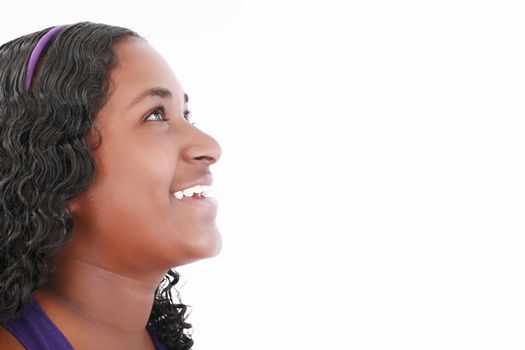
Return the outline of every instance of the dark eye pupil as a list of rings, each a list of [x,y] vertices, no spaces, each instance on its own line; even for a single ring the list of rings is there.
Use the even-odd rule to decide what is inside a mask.
[[[158,108],[150,113],[148,117],[145,119],[150,120],[163,121],[164,119],[164,110],[160,108]],[[151,116],[158,116],[154,119],[151,119]]]

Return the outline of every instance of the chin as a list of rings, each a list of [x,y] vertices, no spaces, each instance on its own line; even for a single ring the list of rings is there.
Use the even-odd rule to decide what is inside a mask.
[[[222,238],[219,234],[217,241],[215,250],[214,254],[211,255],[210,258],[219,255],[219,254],[222,250]]]
[[[212,258],[216,256],[221,252],[222,248],[222,238],[218,231],[213,240],[208,241],[206,247],[203,247],[203,248],[198,255],[200,259]]]
[[[184,265],[201,260],[216,257],[222,250],[222,238],[219,232],[217,230],[212,239],[208,239],[202,240],[196,246],[188,247],[185,254],[185,258],[178,262],[176,266]]]

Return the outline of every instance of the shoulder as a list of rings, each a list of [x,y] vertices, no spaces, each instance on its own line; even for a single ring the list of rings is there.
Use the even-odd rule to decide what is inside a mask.
[[[0,324],[0,349],[21,350],[25,350],[25,348],[11,332],[7,330],[4,326]]]

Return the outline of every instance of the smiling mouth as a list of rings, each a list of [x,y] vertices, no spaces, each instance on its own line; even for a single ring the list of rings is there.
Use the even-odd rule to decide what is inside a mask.
[[[211,186],[207,185],[196,185],[189,188],[179,191],[173,192],[172,194],[176,199],[181,200],[186,199],[184,198],[195,199],[202,199],[212,197],[211,192],[212,194]]]
[[[181,200],[188,200],[197,199],[197,200],[201,199],[205,199],[209,197],[210,196],[206,196],[201,193],[194,193],[193,195],[188,197],[189,196],[184,196],[184,195],[180,198],[179,198],[174,194],[172,194],[176,199]]]
[[[179,205],[186,207],[192,207],[198,211],[202,211],[207,212],[214,213],[215,216],[217,211],[218,205],[218,201],[216,197],[209,195],[209,193],[207,197],[202,196],[202,194],[195,193],[190,196],[184,196],[180,199],[174,198],[174,204]],[[174,194],[171,195],[175,198]]]

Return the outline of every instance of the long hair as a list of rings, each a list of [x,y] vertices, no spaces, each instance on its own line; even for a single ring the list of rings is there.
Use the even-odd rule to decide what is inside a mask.
[[[0,46],[0,323],[19,316],[30,299],[32,291],[42,286],[56,266],[53,254],[65,247],[71,238],[74,222],[66,201],[86,190],[94,182],[97,172],[93,151],[99,147],[102,136],[94,123],[96,115],[108,100],[109,73],[119,62],[112,45],[127,37],[144,38],[130,29],[98,23],[80,22],[59,32],[44,48],[33,75],[32,86],[27,93],[24,89],[26,66],[31,52],[40,38],[53,27],[17,38]],[[171,350],[191,349],[193,342],[191,338],[192,325],[186,322],[187,305],[173,302],[171,291],[181,276],[170,268],[155,290],[154,302],[147,326],[151,326],[160,340]],[[96,140],[91,139],[91,131],[96,133]]]

